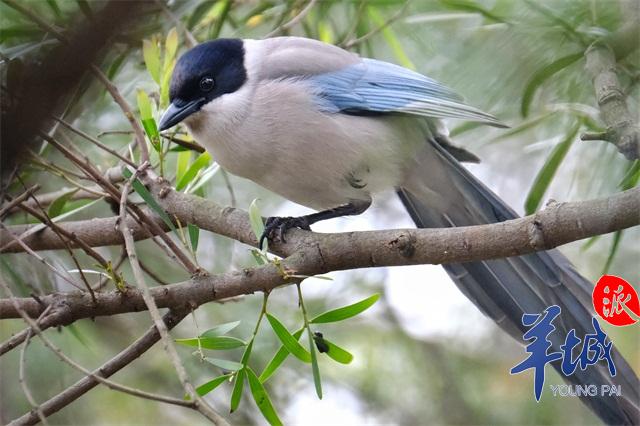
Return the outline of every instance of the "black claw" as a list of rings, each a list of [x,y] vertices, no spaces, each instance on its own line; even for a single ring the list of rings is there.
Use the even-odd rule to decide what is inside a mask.
[[[259,246],[261,250],[265,239],[272,241],[275,236],[277,236],[278,240],[286,244],[285,235],[288,230],[292,228],[298,228],[311,231],[309,222],[307,218],[303,216],[304,217],[269,217],[265,223],[265,228],[262,234],[259,242]]]

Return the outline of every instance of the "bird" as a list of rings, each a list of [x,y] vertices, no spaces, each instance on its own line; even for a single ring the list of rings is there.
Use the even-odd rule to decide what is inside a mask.
[[[450,88],[424,75],[388,62],[363,57],[333,45],[307,38],[287,36],[262,39],[215,39],[195,46],[179,57],[172,74],[169,93],[170,103],[158,125],[162,132],[182,122],[196,141],[208,150],[222,168],[317,212],[297,217],[268,217],[261,240],[285,239],[289,228],[309,229],[317,221],[362,213],[371,205],[374,194],[394,189],[418,228],[465,226],[500,222],[518,217],[515,211],[469,172],[460,162],[478,162],[478,157],[452,142],[441,119],[458,119],[500,127],[507,127],[492,115],[470,105]],[[501,259],[442,265],[454,282],[475,305],[520,343],[526,330],[522,322],[523,314],[539,313],[552,304],[562,307],[561,336],[574,328],[579,336],[588,333],[592,327],[591,300],[592,286],[557,249]],[[639,380],[622,356],[613,349],[618,373],[613,379],[604,368],[579,369],[564,380],[576,384],[623,384],[624,398],[588,397],[581,399],[607,424],[632,424],[638,420]],[[556,338],[552,347],[557,350],[563,342]],[[558,362],[551,364],[560,372]]]

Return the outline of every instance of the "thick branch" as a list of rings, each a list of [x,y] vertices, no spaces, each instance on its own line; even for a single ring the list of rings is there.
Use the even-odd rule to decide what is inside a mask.
[[[446,229],[417,229],[355,232],[339,234],[316,234],[292,229],[287,244],[272,244],[274,252],[289,257],[282,262],[282,266],[289,274],[314,275],[339,270],[383,266],[461,262],[508,257],[549,249],[577,240],[635,226],[640,223],[640,186],[603,199],[568,203],[555,203],[534,215],[494,224]],[[203,303],[261,291],[268,291],[288,281],[279,268],[270,264],[265,266],[211,276],[198,276],[188,281],[152,289],[152,295],[158,307],[193,309]],[[17,299],[23,310],[33,317],[38,317],[47,306],[53,305],[51,312],[65,319],[64,324],[83,318],[146,310],[146,307],[139,289],[130,289],[124,294],[116,291],[96,294],[97,304],[93,303],[89,295],[81,292],[57,293],[41,297],[42,304],[30,298]],[[226,235],[254,246],[257,242],[250,228],[246,213],[230,208],[222,209],[210,201],[169,190],[162,200],[166,209],[171,204],[171,212],[181,218],[182,223],[194,223],[203,228]],[[0,300],[0,318],[16,318],[18,314],[9,300]],[[66,311],[66,315],[60,315],[59,309]]]
[[[600,138],[614,144],[622,154],[630,160],[640,159],[640,129],[636,118],[630,112],[626,102],[626,96],[621,86],[616,73],[616,59],[614,53],[608,46],[601,44],[594,44],[586,51],[586,68],[593,80],[597,101],[603,121],[607,126],[607,130]],[[584,135],[583,140],[593,139],[592,135]]]

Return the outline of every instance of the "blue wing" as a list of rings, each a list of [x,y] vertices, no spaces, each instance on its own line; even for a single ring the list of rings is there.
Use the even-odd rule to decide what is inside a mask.
[[[380,113],[405,113],[437,118],[455,118],[486,123],[497,126],[505,126],[492,115],[465,104],[460,96],[445,86],[434,80],[420,74],[396,65],[372,59],[363,59],[362,61],[340,70],[308,77],[308,80],[317,91],[320,106],[325,111],[359,114]]]

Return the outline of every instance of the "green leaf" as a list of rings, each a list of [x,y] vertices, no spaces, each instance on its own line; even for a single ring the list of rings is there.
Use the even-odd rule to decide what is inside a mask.
[[[278,319],[267,312],[266,316],[274,331],[277,336],[288,351],[302,361],[308,363],[312,361],[309,353],[287,329]]]
[[[619,230],[614,233],[613,242],[602,272],[603,275],[608,274],[609,270],[617,252],[619,247],[619,245],[623,235],[623,230]]]
[[[284,345],[279,348],[279,349],[270,361],[263,371],[259,378],[262,383],[269,379],[286,359],[290,353]],[[293,337],[297,340],[299,340],[304,330],[304,327],[293,333]]]
[[[195,178],[197,174],[202,168],[206,167],[211,159],[209,152],[204,152],[197,157],[195,161],[191,164],[182,177],[178,182],[176,186],[176,190],[181,190],[185,187]]]
[[[91,347],[86,339],[79,330],[77,326],[77,324],[72,323],[63,328],[65,329],[71,333],[76,340],[82,344],[85,348],[90,349]]]
[[[143,55],[147,70],[153,79],[157,84],[160,84],[161,70],[160,54],[160,50],[157,42],[153,40],[143,40]]]
[[[407,68],[415,70],[416,68],[403,49],[402,45],[389,25],[385,25],[385,20],[380,12],[375,7],[370,7],[368,10],[371,20],[378,26],[384,26],[381,32],[385,40],[393,52],[400,64]]]
[[[176,161],[176,182],[180,181],[188,168],[192,155],[190,150],[185,150],[178,153]]]
[[[165,223],[172,231],[178,235],[175,227],[173,223],[168,215],[156,201],[151,194],[143,184],[137,179],[135,179],[132,184],[134,190],[146,203]],[[127,179],[131,178],[133,174],[127,167],[123,167],[122,172]]]
[[[175,57],[177,51],[178,43],[178,35],[177,31],[174,26],[168,33],[165,42],[164,70],[168,65]]]
[[[187,227],[192,249],[195,253],[197,251],[199,240],[199,236],[200,230],[197,226],[192,224],[188,224]]]
[[[258,204],[259,199],[254,199],[250,205],[249,209],[249,213],[250,223],[257,240],[261,240],[260,239],[264,231],[264,225],[262,217],[259,209]]]
[[[125,60],[129,54],[130,53],[128,49],[126,49],[126,50],[116,57],[109,67],[108,71],[107,72],[107,77],[111,80],[112,80],[121,68]]]
[[[205,357],[204,360],[224,370],[233,371],[237,371],[243,368],[243,364],[233,361],[209,357]]]
[[[169,92],[171,76],[176,63],[176,59],[173,59],[165,68],[160,85],[160,104],[162,108],[166,108],[169,103]]]
[[[281,426],[282,424],[274,407],[271,402],[266,390],[252,369],[246,368],[247,377],[253,398],[266,420],[273,426]]]
[[[187,29],[192,30],[196,24],[197,25],[212,7],[216,4],[216,0],[206,0],[196,6],[193,12],[189,18],[187,22]]]
[[[254,340],[252,339],[249,343],[245,349],[245,350],[241,359],[241,361],[245,366],[248,364],[252,350]]]
[[[227,374],[213,379],[212,380],[201,385],[196,388],[196,392],[199,396],[203,396],[212,391],[220,385],[231,377],[231,374]],[[187,401],[190,397],[186,394],[185,398]]]
[[[634,160],[629,166],[627,171],[621,181],[618,185],[619,188],[623,190],[627,190],[632,188],[636,186],[640,180],[640,160]]]
[[[244,386],[244,379],[246,374],[244,368],[238,371],[236,375],[235,381],[231,397],[230,408],[230,413],[233,413],[239,406],[241,399]]]
[[[200,337],[212,337],[221,336],[226,334],[237,327],[242,321],[235,321],[231,322],[220,324],[202,333]]]
[[[263,253],[256,249],[251,249],[250,252],[259,266],[265,265],[268,261]]]
[[[62,14],[61,15],[61,11],[55,0],[47,0],[47,3],[56,16],[57,18],[61,18]]]
[[[351,363],[354,357],[351,353],[326,339],[327,338],[323,338],[323,342],[327,345],[328,349],[325,353],[331,358],[337,362],[344,364],[348,364]]]
[[[152,119],[153,117],[152,112],[152,108],[150,100],[147,94],[144,90],[139,89],[137,92],[137,99],[138,105],[140,112],[140,116],[143,121],[147,119]]]
[[[580,127],[580,123],[576,124],[563,141],[556,145],[540,170],[537,175],[525,201],[525,211],[527,215],[534,213],[539,207],[545,193],[559,167],[574,141]]]
[[[73,189],[73,190],[66,192],[54,200],[51,204],[48,209],[48,216],[51,218],[55,217],[61,214],[66,204],[71,198],[79,189]]]
[[[521,104],[521,113],[523,117],[528,117],[530,106],[536,91],[544,82],[552,76],[585,56],[582,52],[563,57],[537,70],[530,79],[527,84],[523,93]]]
[[[377,293],[369,297],[353,304],[332,310],[328,311],[314,318],[309,322],[314,324],[323,323],[338,322],[352,317],[357,315],[369,308],[379,299],[380,295]]]
[[[474,1],[468,0],[441,0],[441,3],[450,9],[457,10],[472,12],[481,14],[484,17],[492,21],[500,23],[505,23],[506,21],[501,17],[496,15],[490,11],[482,7]]]
[[[198,338],[176,339],[176,342],[183,345],[195,347],[200,347],[204,349],[219,350],[227,350],[245,346],[246,344],[243,340],[229,336],[216,336],[214,337],[202,337]]]
[[[312,370],[314,382],[316,393],[319,399],[322,399],[322,388],[320,372],[313,337],[311,330],[307,326],[307,331],[309,342],[309,348],[311,356]]]

